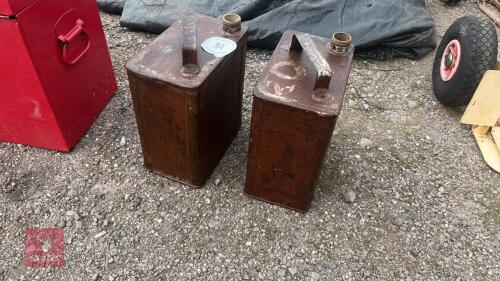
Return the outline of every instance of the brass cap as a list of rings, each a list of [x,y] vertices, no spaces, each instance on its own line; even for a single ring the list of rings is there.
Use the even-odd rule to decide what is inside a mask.
[[[336,51],[339,52],[344,52],[348,51],[352,43],[352,38],[350,34],[343,32],[338,32],[333,34],[331,44],[331,49]]]
[[[225,32],[232,33],[236,33],[240,31],[241,31],[241,18],[238,14],[232,13],[228,13],[230,14],[225,14],[222,19],[223,21],[223,29]]]

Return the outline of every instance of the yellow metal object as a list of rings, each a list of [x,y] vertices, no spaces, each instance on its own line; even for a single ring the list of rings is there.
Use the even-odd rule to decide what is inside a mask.
[[[493,70],[489,70],[484,75],[473,97],[460,121],[461,123],[473,125],[487,126],[491,127],[495,126],[500,116],[500,71]]]
[[[500,61],[497,61],[496,70],[487,71],[482,80],[466,110],[461,119],[461,123],[473,125],[472,130],[484,159],[487,164],[496,172],[500,173]]]
[[[477,142],[484,159],[487,164],[494,170],[500,174],[500,150],[499,148],[493,139],[492,135],[490,132],[490,127],[480,126],[475,126],[472,130]],[[487,128],[487,130],[484,129]]]
[[[500,127],[493,127],[491,131],[491,135],[492,135],[494,141],[499,148],[500,150]]]

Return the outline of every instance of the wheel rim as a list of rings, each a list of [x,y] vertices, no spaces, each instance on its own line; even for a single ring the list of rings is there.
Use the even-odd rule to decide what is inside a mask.
[[[459,41],[455,39],[449,42],[444,51],[441,59],[440,74],[442,80],[446,82],[452,79],[458,69],[461,57],[461,46]]]

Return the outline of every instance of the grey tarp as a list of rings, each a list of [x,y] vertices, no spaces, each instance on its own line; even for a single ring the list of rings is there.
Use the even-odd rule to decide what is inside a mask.
[[[215,17],[220,17],[227,12],[235,12],[241,14],[244,22],[249,28],[249,45],[264,48],[273,49],[284,31],[289,30],[298,30],[326,37],[330,37],[333,32],[342,31],[350,33],[356,46],[358,56],[385,59],[396,57],[403,57],[418,59],[432,50],[435,46],[434,30],[433,21],[425,5],[425,0],[298,0],[288,1],[266,0],[125,0],[121,24],[132,29],[138,29],[156,33],[160,33],[177,20],[187,13],[193,11]],[[103,2],[116,3],[121,1],[99,0]]]
[[[107,12],[117,14],[121,14],[123,10],[125,3],[126,0],[97,0],[98,6],[103,10]]]

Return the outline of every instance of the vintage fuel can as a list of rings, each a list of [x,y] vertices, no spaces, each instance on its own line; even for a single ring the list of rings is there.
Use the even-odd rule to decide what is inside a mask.
[[[324,159],[330,144],[331,138],[341,107],[353,56],[353,48],[350,35],[345,33],[335,33],[332,40],[294,31],[287,31],[283,36],[254,92],[253,108],[245,193],[252,197],[305,213],[309,208],[314,195],[314,188],[319,178]]]
[[[184,19],[174,24],[162,34],[149,46],[128,62],[127,66],[131,91],[143,153],[145,168],[174,180],[196,187],[203,186],[238,133],[241,122],[242,98],[246,52],[247,28],[241,26],[241,18],[235,14],[228,14],[221,20],[197,14],[190,14]]]
[[[16,143],[67,152],[77,143],[93,123],[115,93],[116,89],[116,82],[96,2],[85,0],[0,0],[0,141]]]

